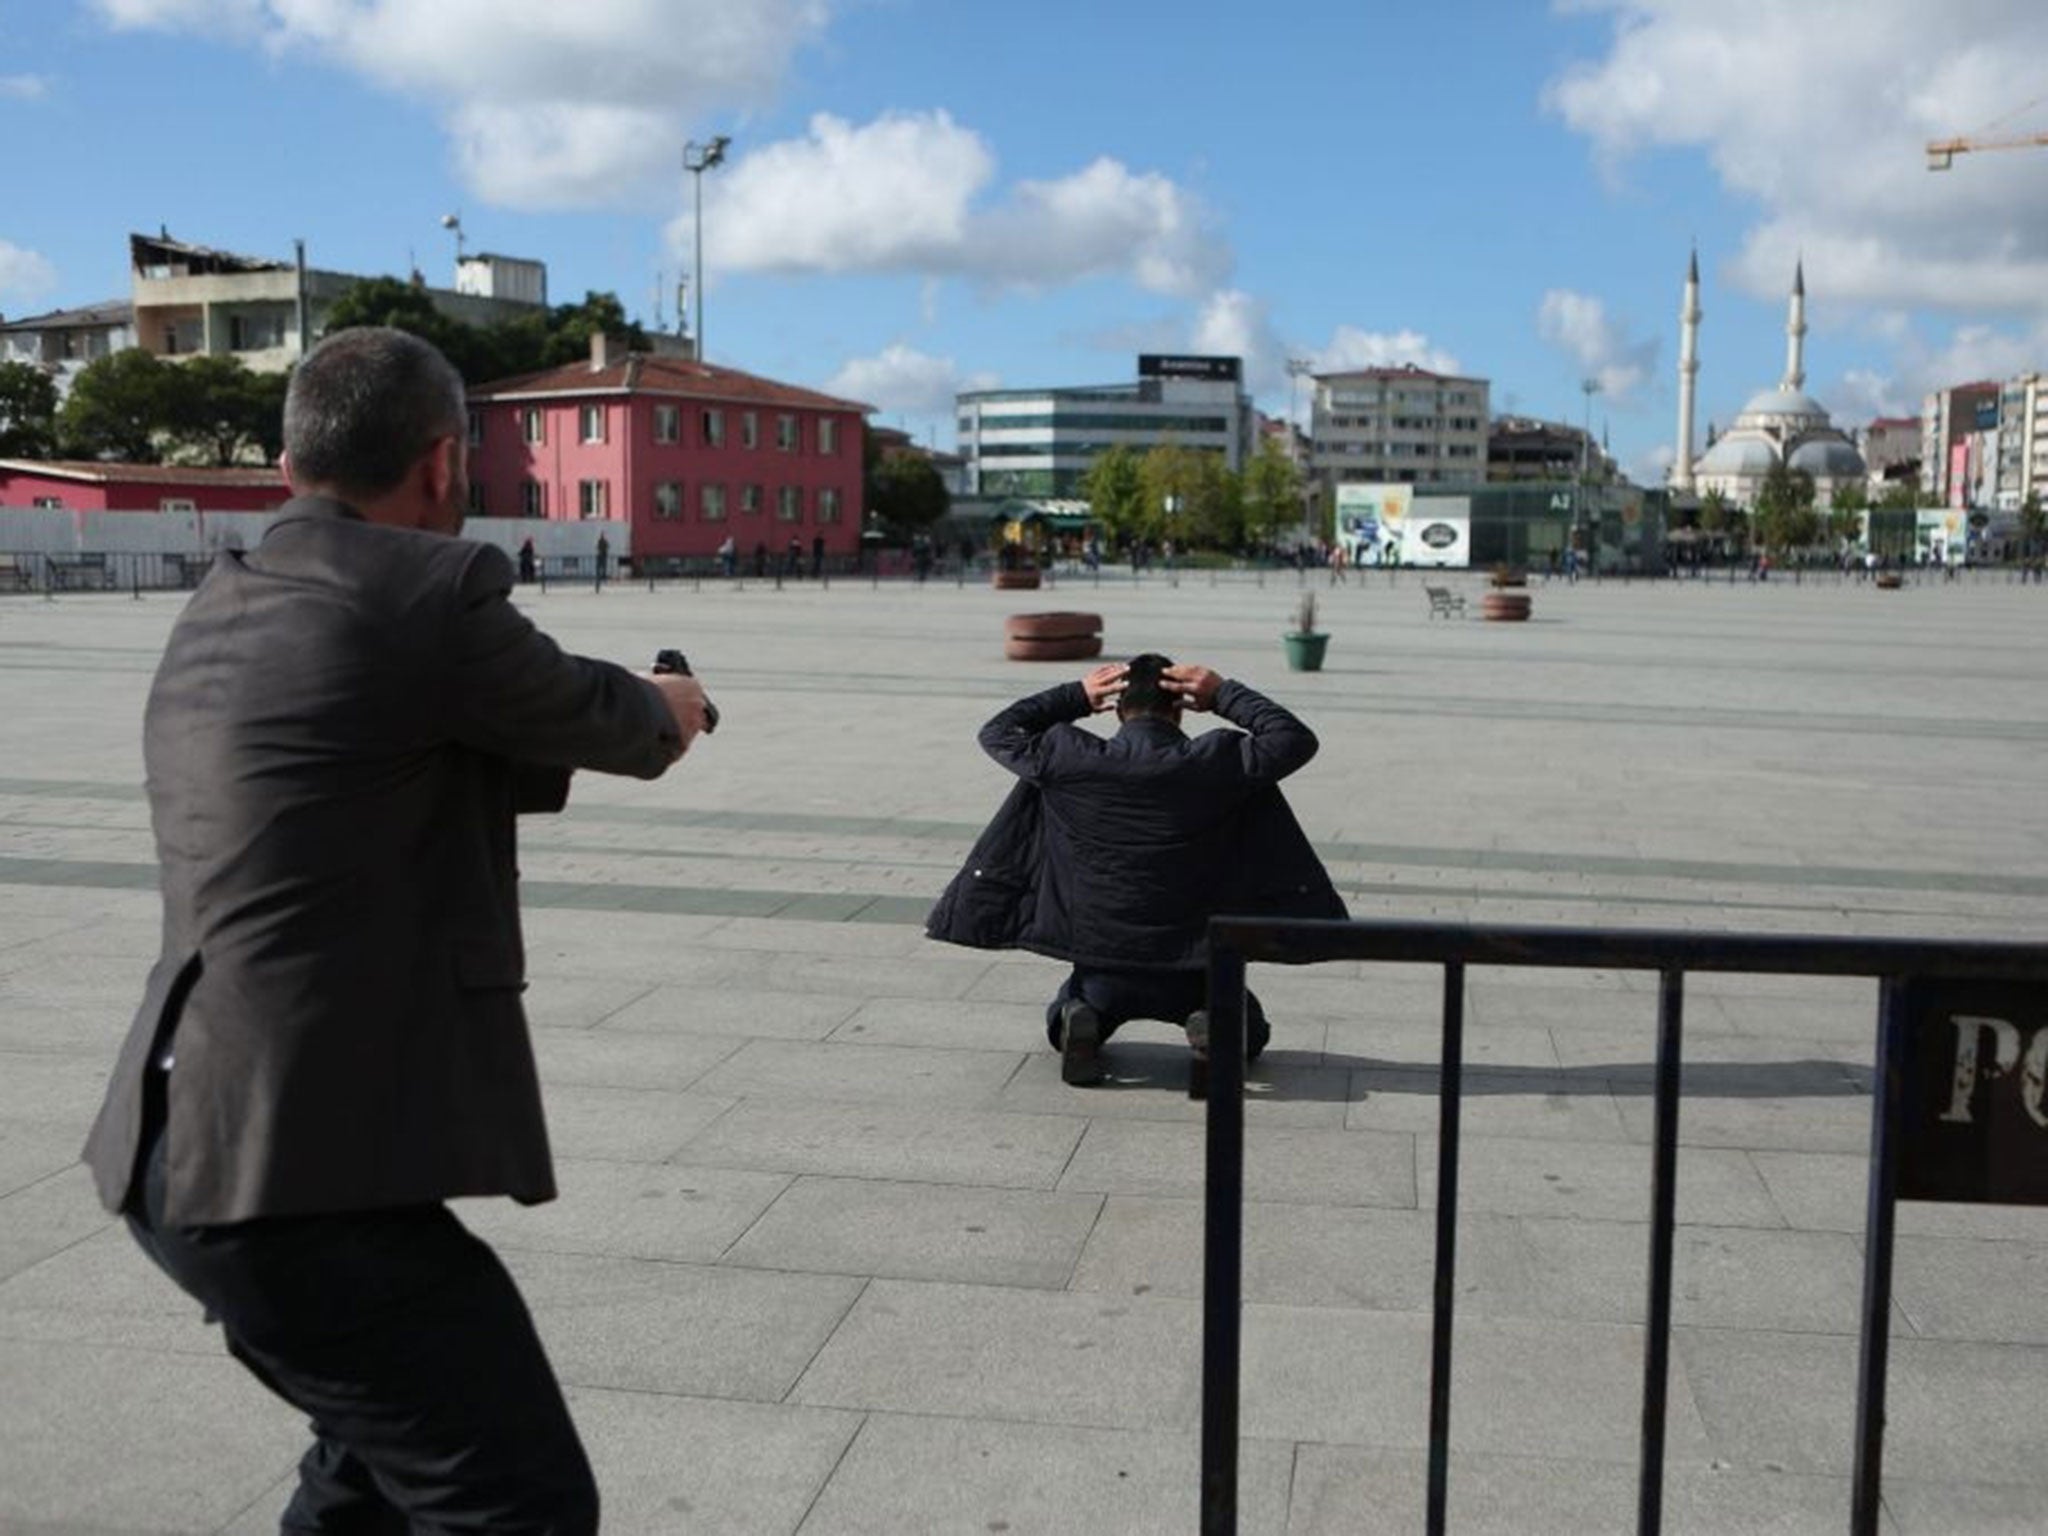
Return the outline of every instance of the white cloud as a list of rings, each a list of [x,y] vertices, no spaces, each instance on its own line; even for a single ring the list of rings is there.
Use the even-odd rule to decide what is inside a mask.
[[[1255,396],[1286,388],[1286,347],[1272,324],[1267,303],[1241,290],[1229,289],[1212,293],[1197,312],[1190,335],[1191,349],[1198,354],[1237,356],[1243,360],[1245,386]]]
[[[1760,209],[1729,269],[1751,293],[1776,298],[1802,249],[1816,304],[1917,305],[2039,314],[2048,308],[2048,200],[2040,196],[2043,150],[1966,154],[1942,175],[1925,169],[1924,141],[1969,133],[2041,95],[2040,59],[2048,52],[2048,7],[2035,0],[1950,0],[1936,26],[1924,0],[1819,0],[1793,7],[1778,0],[1577,0],[1574,9],[1610,13],[1614,29],[1606,56],[1567,68],[1545,91],[1546,105],[1592,142],[1602,163],[1618,173],[1646,147],[1703,150],[1726,188]],[[2048,127],[2048,115],[2038,106],[2003,130]]]
[[[1665,443],[1637,452],[1624,468],[1629,478],[1637,484],[1649,486],[1660,486],[1666,483],[1670,468],[1676,457],[1675,446]]]
[[[4,239],[0,239],[0,297],[8,297],[18,301],[34,301],[53,289],[57,281],[56,269],[45,257],[35,251],[19,247]]]
[[[873,357],[849,359],[825,384],[826,392],[867,403],[886,415],[951,417],[957,393],[998,387],[996,375],[985,373],[963,374],[951,357],[933,357],[897,342]]]
[[[616,0],[437,0],[424,5],[395,0],[94,0],[101,14],[113,27],[202,32],[260,44],[273,52],[307,54],[359,74],[377,85],[444,107],[460,172],[478,194],[503,205],[532,209],[624,203],[664,178],[672,185],[681,179],[680,147],[694,126],[716,113],[757,106],[775,93],[795,52],[820,36],[830,13],[826,0]]]
[[[1021,181],[990,202],[997,158],[981,136],[943,112],[890,113],[860,126],[826,113],[812,118],[807,136],[750,149],[708,179],[704,188],[706,262],[712,270],[793,273],[869,272],[951,276],[1020,287],[1052,286],[1098,276],[1122,275],[1155,292],[1191,297],[1221,276],[1230,261],[1196,200],[1164,175],[1137,172],[1104,157],[1059,180]],[[668,228],[672,246],[687,250],[692,240],[691,214],[685,211]]]
[[[46,96],[48,91],[47,77],[31,74],[0,75],[0,100],[39,100]]]
[[[1566,289],[1551,289],[1544,294],[1538,309],[1538,333],[1543,340],[1568,354],[1585,377],[1595,380],[1608,401],[1616,408],[1624,409],[1633,403],[1635,393],[1654,373],[1658,349],[1655,339],[1632,339],[1620,324],[1608,315],[1601,299]]]
[[[1411,329],[1383,332],[1362,330],[1348,325],[1338,327],[1327,344],[1313,351],[1312,362],[1319,373],[1383,367],[1395,367],[1411,364],[1427,371],[1454,375],[1462,372],[1456,356],[1430,342],[1426,335]]]

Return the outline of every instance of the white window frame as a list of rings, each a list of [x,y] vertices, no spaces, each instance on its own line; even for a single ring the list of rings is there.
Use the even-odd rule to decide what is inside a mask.
[[[709,481],[700,483],[700,519],[706,522],[726,522],[728,515],[727,487],[722,483]]]
[[[740,512],[742,516],[757,516],[761,514],[764,500],[763,487],[758,483],[750,483],[743,484],[741,489]]]
[[[778,522],[801,525],[802,520],[802,503],[801,488],[793,485],[778,486],[776,518]]]
[[[745,449],[756,449],[759,444],[758,413],[751,410],[743,412],[741,418],[741,446]]]
[[[786,453],[800,452],[801,434],[797,416],[793,413],[778,413],[776,438],[778,451]]]
[[[606,411],[602,403],[583,403],[578,412],[580,442],[586,444],[602,444],[606,439]]]
[[[547,515],[547,487],[545,482],[533,477],[529,477],[522,482],[521,499],[522,516],[531,519],[545,519]]]
[[[654,408],[654,442],[664,444],[679,443],[681,436],[681,408],[672,404],[657,404]]]
[[[816,521],[820,525],[837,524],[841,519],[841,493],[837,487],[820,487],[817,493]]]
[[[608,517],[608,496],[609,482],[601,478],[587,478],[578,481],[578,511],[580,520],[602,520]]]
[[[723,410],[718,408],[705,408],[702,413],[701,424],[704,446],[711,448],[722,448],[725,443],[725,427]]]
[[[521,432],[523,443],[532,446],[545,446],[546,439],[545,413],[539,406],[526,406],[521,408]]]
[[[837,454],[838,424],[836,419],[829,417],[820,417],[817,426],[817,451],[820,456],[833,456]]]
[[[684,492],[683,482],[675,480],[657,482],[655,486],[654,515],[659,520],[677,520],[682,517]]]

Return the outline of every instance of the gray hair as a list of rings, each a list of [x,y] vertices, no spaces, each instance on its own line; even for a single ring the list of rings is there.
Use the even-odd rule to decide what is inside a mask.
[[[338,492],[351,500],[372,500],[394,489],[437,439],[466,431],[465,392],[460,376],[438,349],[412,334],[386,327],[354,327],[329,335],[301,360],[292,374],[284,410],[283,441],[297,482]]]

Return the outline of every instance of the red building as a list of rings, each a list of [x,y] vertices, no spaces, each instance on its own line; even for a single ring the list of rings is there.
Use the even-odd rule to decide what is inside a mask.
[[[282,505],[290,493],[278,468],[208,468],[95,462],[0,459],[0,509],[46,509],[76,512],[264,512]]]
[[[828,554],[856,553],[862,528],[862,425],[868,406],[687,358],[622,352],[604,337],[593,337],[590,360],[481,385],[470,391],[471,515],[625,521],[635,559],[712,555],[730,534],[743,556],[762,544],[779,556],[794,538],[807,555],[820,537]]]

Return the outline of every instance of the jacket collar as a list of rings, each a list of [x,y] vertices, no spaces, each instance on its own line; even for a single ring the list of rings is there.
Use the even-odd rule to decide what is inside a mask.
[[[1134,740],[1151,741],[1185,740],[1185,732],[1173,722],[1154,716],[1140,715],[1121,721],[1117,734],[1118,738],[1128,737]]]
[[[289,523],[310,520],[348,520],[363,521],[362,514],[351,505],[336,498],[315,495],[293,496],[274,514],[269,527],[274,528]]]

